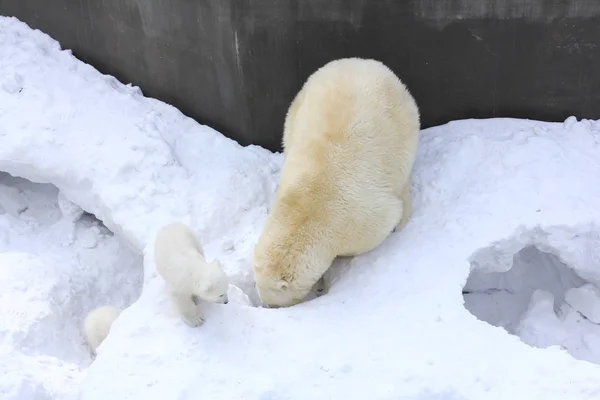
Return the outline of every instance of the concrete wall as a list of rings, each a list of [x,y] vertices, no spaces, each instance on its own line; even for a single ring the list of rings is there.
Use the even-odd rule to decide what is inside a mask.
[[[172,104],[200,122],[209,125],[244,144],[255,143],[274,150],[279,149],[283,121],[288,105],[304,80],[318,67],[333,59],[348,56],[372,57],[383,61],[405,81],[419,103],[424,127],[445,123],[451,119],[508,116],[560,121],[573,114],[581,118],[600,118],[600,0],[285,0],[0,0],[0,14],[13,16],[50,34],[81,59],[127,83],[139,85],[145,94]]]

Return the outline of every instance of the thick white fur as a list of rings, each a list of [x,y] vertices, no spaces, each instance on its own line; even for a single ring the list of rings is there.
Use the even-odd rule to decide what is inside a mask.
[[[416,103],[404,84],[380,61],[351,58],[331,61],[311,75],[293,101],[286,116],[283,138],[284,160],[279,185],[272,208],[255,249],[253,267],[258,294],[266,306],[289,306],[301,302],[330,266],[336,256],[351,256],[370,251],[381,243],[392,231],[404,227],[411,213],[410,178],[419,140],[420,118]]]
[[[86,341],[94,353],[96,350],[109,334],[111,326],[120,314],[122,310],[116,307],[110,306],[103,306],[95,309],[88,313],[83,324],[83,330]]]
[[[199,240],[187,226],[181,223],[172,223],[164,227],[157,233],[154,251],[155,261],[157,270],[165,281],[168,294],[186,324],[192,327],[200,326],[204,321],[203,315],[196,303],[196,299],[217,303],[227,303],[228,278],[224,272],[219,261],[215,260],[209,263],[205,260],[202,246]]]

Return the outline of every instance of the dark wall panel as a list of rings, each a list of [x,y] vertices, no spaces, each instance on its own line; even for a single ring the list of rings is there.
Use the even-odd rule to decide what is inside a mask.
[[[211,126],[243,144],[255,143],[274,150],[280,148],[281,131],[286,110],[302,83],[314,70],[332,59],[353,56],[377,58],[390,66],[411,89],[421,108],[423,126],[428,127],[455,119],[506,116],[560,121],[570,115],[600,119],[600,1],[592,0],[292,0],[0,0],[0,14],[13,16],[51,35],[81,59],[120,79],[140,86],[145,94],[169,102],[200,122]]]

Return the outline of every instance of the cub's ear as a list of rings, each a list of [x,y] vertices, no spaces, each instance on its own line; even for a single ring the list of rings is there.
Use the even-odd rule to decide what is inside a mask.
[[[277,286],[279,290],[285,290],[289,287],[289,283],[285,280],[282,279],[277,282]]]

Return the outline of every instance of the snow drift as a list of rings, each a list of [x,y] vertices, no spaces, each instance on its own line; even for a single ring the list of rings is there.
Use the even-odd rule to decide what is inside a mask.
[[[238,301],[212,306],[206,311],[207,322],[199,329],[187,328],[172,311],[154,267],[151,249],[154,234],[164,223],[179,220],[190,224],[204,241],[208,258],[219,257],[234,282],[254,301],[250,257],[276,188],[281,156],[254,146],[242,147],[209,128],[188,119],[171,106],[143,96],[137,88],[124,85],[79,61],[46,35],[10,18],[0,18],[0,170],[37,182],[55,184],[66,198],[101,219],[106,226],[144,255],[144,288],[138,300],[121,314],[80,386],[82,400],[125,399],[380,399],[451,400],[536,399],[597,399],[600,394],[600,366],[573,358],[562,347],[534,348],[500,328],[478,319],[465,308],[462,292],[473,269],[466,291],[484,291],[499,285],[480,274],[508,271],[520,250],[533,247],[556,257],[573,274],[572,287],[583,284],[597,285],[600,271],[599,221],[600,122],[570,118],[562,124],[509,119],[459,121],[423,131],[413,184],[414,216],[405,229],[390,236],[378,249],[357,258],[338,260],[327,295],[291,308],[263,309]],[[16,357],[0,365],[14,380],[0,382],[4,394],[26,379],[43,379],[47,368]],[[532,291],[523,314],[548,304],[548,291]],[[23,391],[6,399],[35,398]],[[66,381],[69,370],[54,371]],[[40,267],[32,264],[24,279]],[[38,335],[57,335],[51,328]],[[523,323],[522,331],[536,332]],[[19,296],[16,289],[6,296]]]
[[[47,184],[35,184],[0,172],[0,339],[0,392],[2,399],[47,399],[70,398],[76,394],[78,386],[91,359],[89,350],[84,344],[81,327],[85,314],[98,305],[111,304],[120,307],[128,307],[139,297],[142,285],[142,257],[122,242],[93,217],[65,199],[54,186]]]

